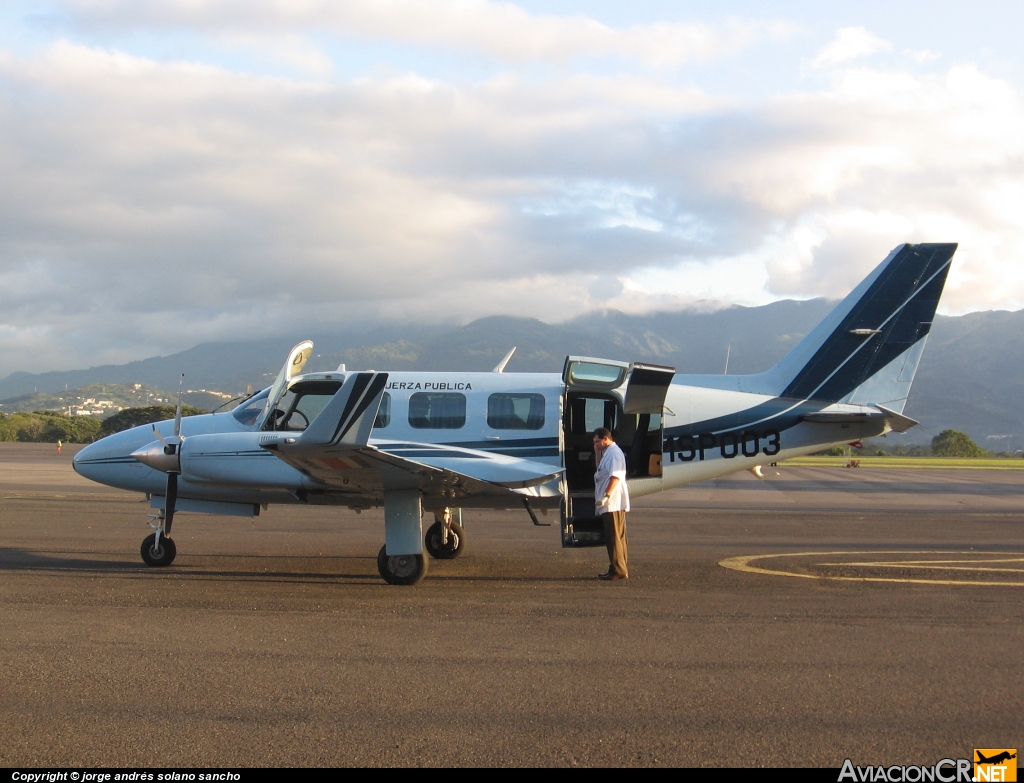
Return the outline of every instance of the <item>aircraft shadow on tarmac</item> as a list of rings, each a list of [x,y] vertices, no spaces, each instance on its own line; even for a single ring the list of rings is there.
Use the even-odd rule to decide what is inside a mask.
[[[156,569],[137,563],[120,560],[103,560],[92,557],[74,556],[74,553],[43,553],[9,547],[0,547],[0,571],[43,571],[73,573],[144,574],[156,577],[171,575],[178,577],[185,575],[191,578],[211,577],[245,579],[252,581],[272,581],[284,579],[291,581],[323,581],[335,579],[372,579],[375,583],[379,582],[374,564],[376,558],[343,558],[347,560],[367,560],[368,568],[363,572],[319,572],[259,569],[247,570],[204,569],[196,567]],[[282,560],[281,556],[235,555],[254,560]],[[284,558],[309,560],[314,558],[293,558]]]
[[[9,547],[0,547],[0,571],[58,570],[63,571],[128,571],[139,570],[134,564],[118,561],[76,557],[64,557],[34,552],[27,550]]]
[[[205,568],[192,566],[152,569],[140,563],[75,556],[71,553],[44,553],[9,547],[0,547],[0,572],[23,572],[36,571],[119,575],[142,574],[156,578],[170,576],[201,580],[213,578],[257,582],[321,583],[335,580],[364,582],[380,585],[375,557],[351,557],[335,558],[269,555],[217,555],[218,560],[224,557],[258,561],[267,560],[354,560],[367,565],[365,570],[326,571],[322,572],[260,569],[257,565],[251,570]],[[440,582],[579,582],[581,577],[569,576],[503,575],[490,572],[485,574],[428,574],[427,578]]]

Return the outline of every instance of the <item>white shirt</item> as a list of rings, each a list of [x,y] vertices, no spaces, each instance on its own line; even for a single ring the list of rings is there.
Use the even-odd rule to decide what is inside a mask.
[[[596,510],[598,514],[617,511],[630,511],[628,488],[626,482],[626,462],[623,452],[614,442],[605,450],[595,475],[595,501],[597,505]],[[612,476],[619,479],[607,504],[602,505],[601,501],[606,493]]]

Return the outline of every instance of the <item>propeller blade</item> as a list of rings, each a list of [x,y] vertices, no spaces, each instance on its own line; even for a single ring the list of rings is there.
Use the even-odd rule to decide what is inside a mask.
[[[166,486],[165,509],[164,534],[169,536],[173,519],[175,509],[177,494],[177,481],[178,475],[175,473],[168,473]]]
[[[179,392],[175,418],[175,426],[174,433],[175,437],[180,436],[181,430],[182,406],[182,389],[184,374],[182,374],[179,381]]]
[[[154,433],[161,443],[166,447],[168,443],[160,433],[155,424],[153,424],[152,428]]]

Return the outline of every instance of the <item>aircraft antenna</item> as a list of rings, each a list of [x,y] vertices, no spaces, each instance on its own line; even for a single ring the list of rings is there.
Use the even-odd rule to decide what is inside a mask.
[[[509,361],[516,350],[516,347],[512,347],[512,348],[499,363],[495,367],[491,372],[498,373],[503,373],[505,367]]]
[[[727,353],[723,375],[728,375],[728,370],[729,362],[731,351],[731,342],[727,347]]]

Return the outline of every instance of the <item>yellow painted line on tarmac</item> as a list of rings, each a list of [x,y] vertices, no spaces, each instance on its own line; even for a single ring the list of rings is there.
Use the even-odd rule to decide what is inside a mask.
[[[778,558],[815,557],[829,557],[851,555],[917,555],[932,554],[947,555],[951,554],[966,555],[995,555],[1006,556],[1006,552],[983,552],[979,551],[967,552],[927,551],[908,552],[904,551],[851,551],[849,552],[806,552],[751,555],[727,558],[717,564],[722,567],[742,572],[828,581],[899,583],[913,584],[1024,587],[1024,579],[1018,582],[1010,581],[1005,582],[940,579],[930,579],[844,576],[832,575],[808,574],[760,567],[751,564],[755,561]],[[877,567],[883,563],[815,563],[814,565]],[[984,560],[972,561],[934,561],[939,563],[946,562],[1009,562],[1005,560],[988,561]],[[903,565],[887,561],[897,568]]]
[[[982,571],[1020,573],[1024,574],[1024,568],[997,568],[976,566],[978,562],[991,563],[1019,563],[1024,564],[1024,558],[1005,558],[988,560],[906,561],[849,562],[822,563],[816,564],[824,566],[867,567],[945,570]],[[976,565],[957,565],[955,564],[970,563]]]

